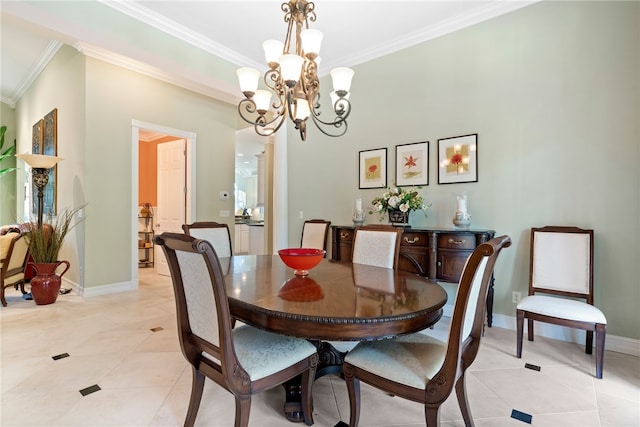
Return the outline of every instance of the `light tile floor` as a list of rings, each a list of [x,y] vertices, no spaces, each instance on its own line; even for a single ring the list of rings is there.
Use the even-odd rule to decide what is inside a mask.
[[[72,294],[61,295],[53,305],[40,306],[20,298],[19,292],[7,289],[8,306],[0,311],[1,392],[0,426],[179,426],[183,424],[189,398],[191,373],[179,350],[170,278],[152,274],[152,269],[140,269],[140,289],[130,292],[84,299]],[[514,358],[515,336],[513,331],[493,327],[487,330],[477,358],[467,375],[467,386],[473,416],[477,427],[525,426],[524,422],[511,418],[512,409],[532,415],[532,426],[640,426],[640,358],[606,351],[603,380],[594,379],[594,358],[585,354],[580,345],[539,338],[533,343],[525,341],[522,360]],[[404,427],[424,425],[422,406],[378,391],[363,384],[361,427]],[[314,387],[314,409],[315,427],[333,427],[339,420],[348,421],[348,399],[344,382],[334,375],[316,380]],[[234,400],[230,394],[208,380],[196,426],[233,426]],[[292,426],[283,416],[284,390],[278,387],[253,397],[250,425],[254,427]],[[453,396],[444,403],[441,415],[442,426],[464,426]],[[446,335],[446,318],[430,333]],[[97,384],[101,390],[83,396],[79,391]],[[524,368],[525,362],[543,367],[540,372]],[[69,354],[57,360],[51,356]]]

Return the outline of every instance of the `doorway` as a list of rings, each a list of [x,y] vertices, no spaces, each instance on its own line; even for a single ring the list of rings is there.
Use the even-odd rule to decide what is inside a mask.
[[[181,213],[176,214],[175,210],[169,211],[174,223],[192,222],[195,215],[195,179],[196,173],[194,153],[195,151],[196,133],[133,120],[132,125],[132,206],[134,210],[132,217],[133,242],[132,261],[132,287],[137,289],[139,276],[138,267],[138,242],[137,231],[139,226],[138,219],[138,214],[140,199],[140,181],[141,141],[155,141],[159,144],[169,141],[184,140],[184,149],[180,149],[184,154],[184,173],[180,173],[177,179],[175,173],[170,182],[174,192],[176,188],[184,194],[184,203],[181,203]],[[154,251],[154,264],[158,273],[162,274],[162,268],[164,257],[162,252]],[[163,230],[159,228],[159,218],[154,218],[153,232],[172,231],[182,232],[181,230],[165,229],[168,225],[163,226]],[[157,181],[157,186],[166,186],[160,177]],[[158,188],[157,192],[167,194],[167,189]],[[154,167],[156,175],[158,167]],[[160,212],[161,216],[167,216]],[[176,215],[182,217],[177,219]]]

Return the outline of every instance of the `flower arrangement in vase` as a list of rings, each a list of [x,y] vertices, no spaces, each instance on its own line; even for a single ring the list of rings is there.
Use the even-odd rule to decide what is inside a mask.
[[[398,187],[392,186],[387,188],[383,195],[375,198],[371,201],[373,206],[369,213],[372,214],[377,212],[380,216],[380,221],[382,221],[384,214],[388,213],[390,223],[399,223],[404,224],[408,223],[409,212],[422,210],[426,218],[427,214],[427,210],[430,205],[426,204],[423,197],[418,194],[418,190],[423,187]]]

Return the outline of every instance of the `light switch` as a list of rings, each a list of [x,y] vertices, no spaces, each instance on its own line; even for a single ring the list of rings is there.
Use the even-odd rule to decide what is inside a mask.
[[[230,215],[230,211],[228,210],[220,210],[219,212],[219,216],[222,217],[229,217]]]

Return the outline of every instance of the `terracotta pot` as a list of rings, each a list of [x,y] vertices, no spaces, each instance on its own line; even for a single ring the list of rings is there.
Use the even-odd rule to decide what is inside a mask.
[[[32,263],[36,275],[30,280],[32,297],[36,304],[41,305],[45,305],[54,303],[58,297],[61,285],[61,278],[70,267],[70,262],[66,261],[58,261],[54,263]],[[65,268],[60,275],[56,274],[56,270],[60,264],[65,264]]]

